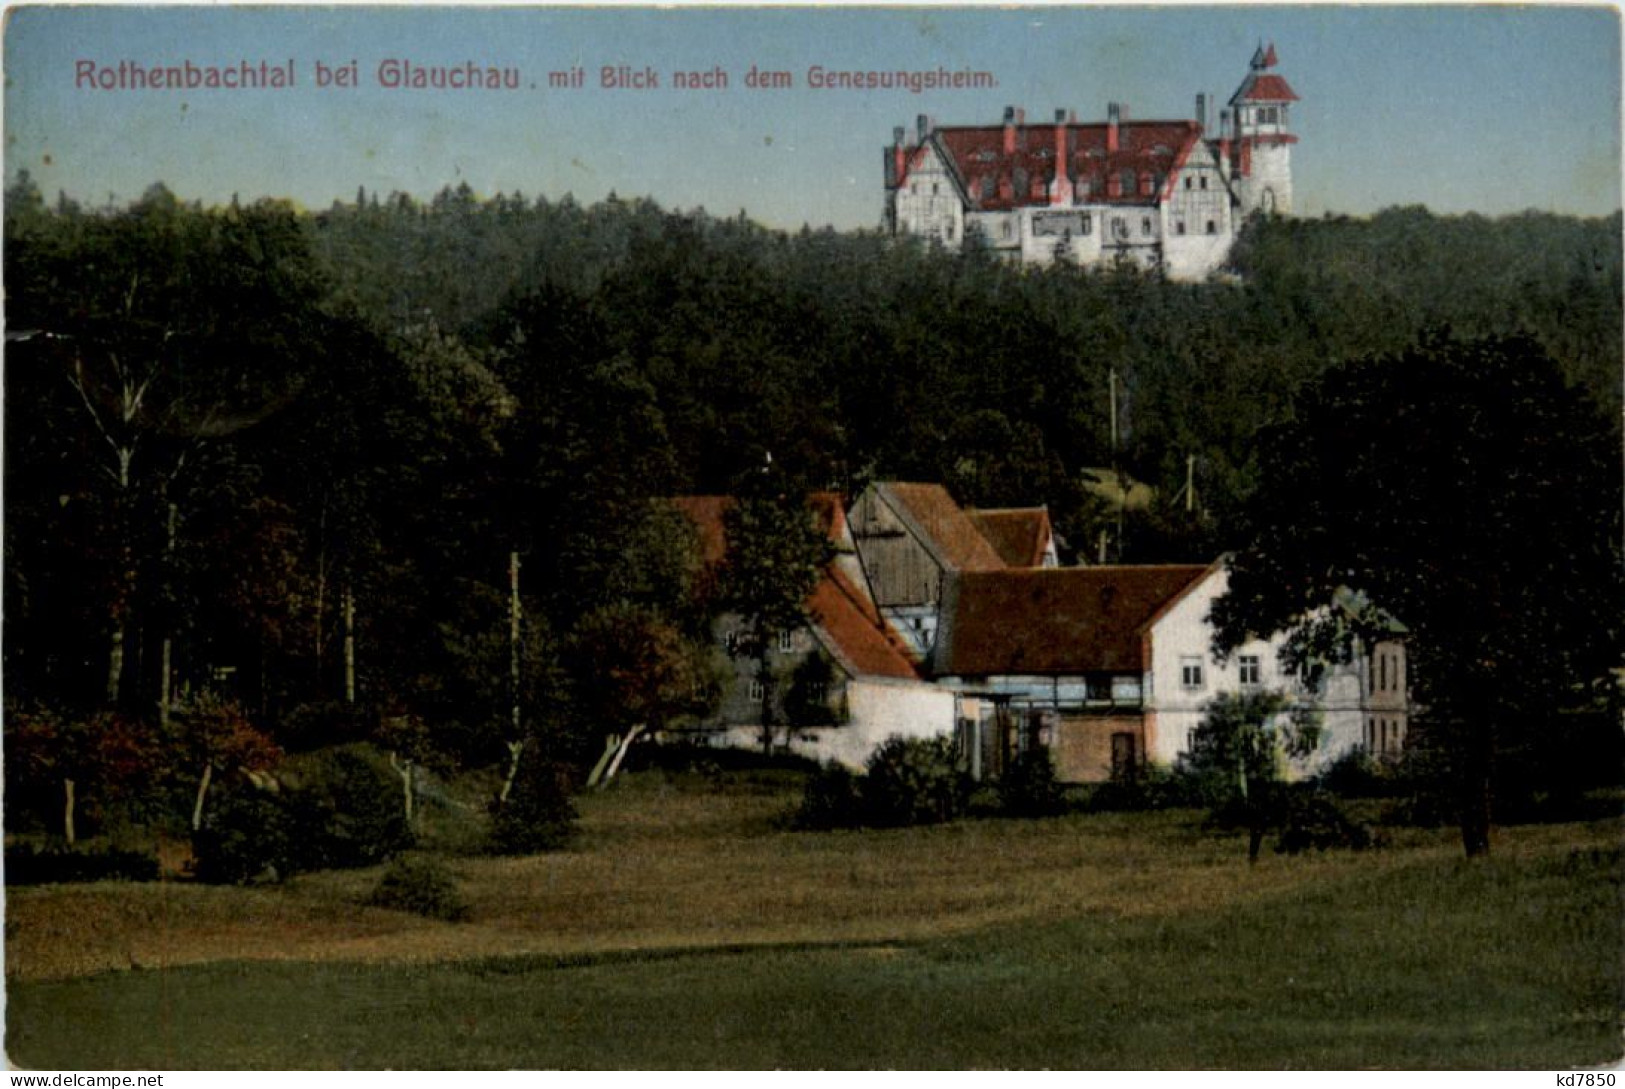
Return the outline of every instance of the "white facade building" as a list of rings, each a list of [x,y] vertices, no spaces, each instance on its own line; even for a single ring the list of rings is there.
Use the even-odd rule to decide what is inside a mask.
[[[1317,692],[1308,690],[1279,664],[1285,634],[1245,643],[1220,663],[1212,655],[1213,628],[1208,619],[1213,603],[1228,589],[1228,574],[1222,562],[1214,564],[1205,575],[1168,602],[1147,624],[1148,668],[1144,682],[1147,754],[1152,761],[1170,765],[1186,752],[1211,700],[1218,694],[1277,689],[1320,709],[1322,733],[1318,749],[1298,766],[1298,771],[1312,772],[1357,749],[1378,757],[1398,757],[1408,725],[1404,645],[1397,639],[1380,642],[1372,648],[1357,647],[1350,663],[1329,666]]]
[[[1222,266],[1242,222],[1253,212],[1289,214],[1292,207],[1290,106],[1298,97],[1277,73],[1274,45],[1256,51],[1248,74],[1221,114],[1217,137],[1207,132],[1206,97],[1198,95],[1195,120],[1133,121],[1120,104],[1110,103],[1105,123],[1079,123],[1068,111],[1057,110],[1052,123],[1027,124],[1023,111],[1007,106],[1002,125],[937,127],[921,114],[913,141],[898,127],[885,154],[886,219],[892,234],[928,238],[950,250],[979,245],[1016,262],[1041,265],[1060,260],[1086,266],[1122,260],[1181,279],[1200,279]]]

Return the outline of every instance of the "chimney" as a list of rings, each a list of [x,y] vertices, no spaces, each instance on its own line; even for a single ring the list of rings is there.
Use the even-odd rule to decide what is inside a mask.
[[[894,187],[900,187],[903,181],[906,167],[906,155],[904,143],[905,135],[905,130],[903,126],[896,126],[893,131],[892,163],[891,182]]]
[[[1120,104],[1110,101],[1107,112],[1107,154],[1113,154],[1119,151],[1119,132],[1121,112]]]
[[[1016,147],[1016,127],[1019,123],[1019,113],[1015,106],[1007,106],[1004,111],[1003,134],[1003,153],[1008,156],[1014,154]]]
[[[1207,99],[1205,93],[1197,93],[1195,101],[1195,119],[1200,129],[1205,132],[1207,125]]]
[[[1221,167],[1228,174],[1231,163],[1231,139],[1230,124],[1231,114],[1228,109],[1220,110],[1220,141],[1219,156]]]
[[[1056,109],[1055,114],[1055,148],[1054,161],[1055,167],[1054,182],[1051,192],[1051,203],[1055,205],[1066,205],[1072,203],[1073,193],[1068,166],[1068,135],[1065,109]]]
[[[918,142],[923,145],[930,134],[932,130],[932,126],[931,119],[926,114],[919,114],[917,117],[917,124]]]

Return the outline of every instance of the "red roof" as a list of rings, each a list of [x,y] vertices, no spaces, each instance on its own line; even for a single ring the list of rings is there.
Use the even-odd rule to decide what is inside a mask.
[[[936,674],[969,677],[1009,675],[1075,675],[1098,672],[1140,673],[1145,667],[1143,629],[1165,604],[1211,570],[1206,564],[1107,567],[1033,569],[963,574],[950,582],[933,662]]]
[[[890,482],[875,485],[897,512],[911,527],[943,566],[951,570],[970,571],[1000,570],[1005,566],[1005,562],[941,484]]]
[[[899,640],[878,614],[872,602],[832,565],[814,591],[809,601],[817,634],[842,667],[855,674],[917,680],[919,676]]]
[[[1040,567],[1052,536],[1052,529],[1047,509],[1040,507],[1007,509],[967,509],[966,513],[977,530],[993,547],[1009,567]]]
[[[807,599],[815,633],[843,669],[858,675],[871,675],[918,680],[919,675],[898,638],[883,621],[873,603],[832,563]],[[715,569],[726,557],[725,515],[734,502],[733,496],[677,496],[670,501],[696,525],[705,566]],[[839,543],[845,530],[846,516],[843,501],[834,493],[816,493],[809,497],[809,506],[831,537]]]
[[[1248,75],[1230,101],[1232,105],[1245,102],[1290,102],[1300,100],[1285,79],[1279,75],[1254,73]]]
[[[1174,173],[1200,139],[1201,130],[1195,121],[1133,121],[1119,124],[1118,151],[1107,152],[1108,124],[1014,125],[1014,152],[1005,153],[1005,126],[939,127],[931,137],[948,158],[973,208],[990,210],[1049,205],[1048,188],[1055,176],[1058,128],[1064,133],[1065,166],[1074,186],[1088,185],[1088,203],[1143,203],[1156,197],[1140,196],[1142,178],[1152,185]],[[1108,180],[1120,180],[1126,171],[1134,175],[1134,184],[1112,197]],[[1044,187],[1038,196],[1033,193],[1035,181]],[[916,161],[911,158],[905,165],[910,170]]]

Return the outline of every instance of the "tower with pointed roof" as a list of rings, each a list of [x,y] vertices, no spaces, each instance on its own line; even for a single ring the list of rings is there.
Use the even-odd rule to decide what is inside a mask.
[[[1290,110],[1298,97],[1283,77],[1274,71],[1278,62],[1274,44],[1260,44],[1251,61],[1248,73],[1227,105],[1233,137],[1229,144],[1230,157],[1229,166],[1242,219],[1254,212],[1286,215],[1292,212],[1291,146],[1298,141],[1290,127]]]

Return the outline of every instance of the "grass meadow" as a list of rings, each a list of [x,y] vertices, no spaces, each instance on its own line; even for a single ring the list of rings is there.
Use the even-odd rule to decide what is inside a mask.
[[[318,872],[272,888],[216,888],[179,881],[9,889],[6,935],[8,1059],[25,1068],[1571,1068],[1619,1062],[1622,984],[1621,819],[1501,829],[1493,858],[1467,864],[1451,830],[1398,830],[1383,850],[1246,860],[1243,839],[1203,831],[1200,813],[1079,814],[1039,821],[981,819],[922,829],[800,834],[779,822],[796,798],[794,776],[764,773],[727,780],[647,771],[581,801],[582,833],[571,850],[516,860],[444,854],[472,909],[471,921],[451,924],[361,905],[381,871]]]

